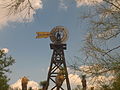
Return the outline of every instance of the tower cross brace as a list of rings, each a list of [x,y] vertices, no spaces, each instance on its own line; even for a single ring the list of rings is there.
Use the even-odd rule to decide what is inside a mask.
[[[50,48],[53,49],[53,52],[50,65],[47,79],[46,89],[44,90],[48,90],[48,89],[50,82],[53,82],[54,85],[52,86],[50,90],[65,90],[64,87],[62,87],[63,82],[66,81],[66,86],[67,90],[71,90],[70,84],[69,81],[67,69],[65,60],[64,51],[66,48],[66,44],[65,44],[59,43],[61,44],[50,44]]]

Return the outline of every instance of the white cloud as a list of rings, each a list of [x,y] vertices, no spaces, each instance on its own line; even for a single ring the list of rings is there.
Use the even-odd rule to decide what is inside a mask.
[[[33,81],[29,80],[31,81],[28,81],[27,88],[29,89],[31,86],[33,90],[39,90],[39,84],[37,82]],[[10,86],[12,89],[17,90],[21,90],[22,86],[21,88],[21,79],[22,79],[21,77],[18,81],[11,85]]]
[[[89,68],[90,70],[92,66],[83,65],[85,66],[81,66],[80,69],[80,73],[69,74],[69,77],[68,75],[70,83],[72,87],[73,88],[74,88],[78,85],[80,85],[82,88],[81,78],[82,80],[81,75],[86,75],[87,87],[88,89],[86,90],[92,90],[89,88],[94,87],[94,90],[99,90],[101,87],[101,85],[111,85],[112,84],[114,80],[114,76],[113,76],[109,74],[109,76],[106,76],[102,75],[94,77],[90,77],[90,75],[82,72],[83,71],[89,71]],[[69,68],[67,69],[69,73],[69,70],[71,72],[73,71]],[[109,73],[111,73],[110,71]]]
[[[101,76],[103,75],[96,77],[92,77],[88,78],[89,83],[88,81],[88,87],[93,86],[97,89],[99,86],[99,89],[101,85],[111,85],[113,83],[114,79],[114,77],[112,76]]]
[[[10,5],[8,10],[8,6],[7,8],[6,6],[13,2],[12,6],[15,6],[14,3],[15,5],[16,0],[0,0],[0,27],[2,27],[8,25],[8,22],[23,22],[21,21],[26,20],[31,21],[33,18],[33,14],[35,14],[35,11],[33,11],[40,8],[42,8],[42,1],[40,0],[30,0],[31,5],[34,9],[34,10],[32,9],[29,10],[28,6],[29,7],[27,4],[29,2],[26,0],[21,4],[20,5],[18,9],[16,9],[20,11],[17,11],[21,13],[16,13],[15,15],[13,11],[15,11],[15,7],[12,7],[11,10],[11,12],[10,10]],[[21,11],[20,10],[26,6],[24,5],[27,5],[25,9]],[[30,14],[27,13],[30,12]],[[9,10],[10,12],[9,14]]]
[[[80,79],[79,75],[75,74],[70,74],[68,75],[71,86],[72,89],[76,87],[78,85],[82,86],[80,85],[82,85],[81,81],[81,77]]]
[[[100,3],[104,1],[102,0],[75,0],[77,5],[77,7],[79,7],[83,5],[94,5],[96,3]]]
[[[2,48],[4,49],[0,49],[4,51],[4,53],[8,53],[9,51],[9,49],[7,48]]]
[[[70,80],[70,83],[73,85],[81,85],[81,77],[80,79],[79,75],[75,74],[69,74],[69,76],[68,76]]]
[[[94,87],[95,90],[99,90],[101,87],[101,85],[111,85],[113,83],[114,79],[114,77],[112,76],[107,76],[109,77],[103,76],[100,76],[96,77],[87,77],[87,79],[86,77],[87,85],[88,90],[92,90],[89,88]],[[82,87],[81,79],[79,75],[75,74],[69,74],[69,77],[68,75],[70,83],[72,88],[74,88],[78,85],[80,85]]]
[[[68,9],[68,7],[65,3],[64,0],[59,0],[60,4],[59,2],[59,8],[66,10]]]

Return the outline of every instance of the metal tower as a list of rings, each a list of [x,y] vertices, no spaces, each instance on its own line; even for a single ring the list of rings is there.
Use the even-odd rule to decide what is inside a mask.
[[[65,80],[66,80],[67,88],[67,90],[71,90],[69,81],[68,76],[68,74],[66,64],[64,55],[64,51],[66,48],[66,44],[57,44],[59,45],[55,44],[50,44],[50,48],[53,49],[53,54],[52,55],[51,62],[48,74],[47,82],[48,82],[47,86],[47,90],[49,85],[50,79],[54,84],[54,86],[50,89],[53,90],[56,88],[56,90],[61,90],[59,89],[64,90],[62,86],[62,85],[64,81]]]
[[[50,35],[49,33],[45,33],[48,34],[44,36],[43,33],[38,35],[39,38],[39,35],[43,37],[47,37],[47,35],[51,37],[50,38],[52,42],[50,45],[50,47],[53,51],[52,58],[51,56],[51,61],[48,73],[47,81],[45,90],[48,90],[48,87],[49,89],[50,90],[65,90],[67,89],[63,89],[66,88],[68,89],[66,90],[71,90],[71,89],[69,81],[67,69],[65,60],[64,51],[65,49],[66,51],[66,44],[64,44],[67,39],[68,35],[67,31],[64,27],[60,26],[55,26],[57,27],[53,28],[51,32],[50,31]],[[64,84],[67,84],[63,87],[63,82],[67,82]],[[51,84],[52,82],[52,86],[49,88],[50,83]]]

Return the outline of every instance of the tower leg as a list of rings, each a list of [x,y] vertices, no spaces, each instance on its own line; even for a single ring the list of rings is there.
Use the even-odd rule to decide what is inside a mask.
[[[48,74],[47,82],[46,86],[46,90],[48,90],[48,88],[50,81],[53,82],[54,86],[49,90],[55,90],[56,87],[56,90],[66,90],[64,89],[63,89],[62,85],[65,80],[66,82],[66,84],[67,90],[71,90],[70,84],[69,81],[67,69],[64,55],[64,49],[66,49],[66,44],[58,44],[60,45],[51,44],[50,46],[52,50],[53,48],[53,54],[52,55],[51,62]]]

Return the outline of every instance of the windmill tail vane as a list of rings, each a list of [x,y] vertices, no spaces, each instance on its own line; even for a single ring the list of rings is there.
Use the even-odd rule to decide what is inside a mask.
[[[50,32],[36,32],[37,35],[36,38],[46,38],[50,37]]]

